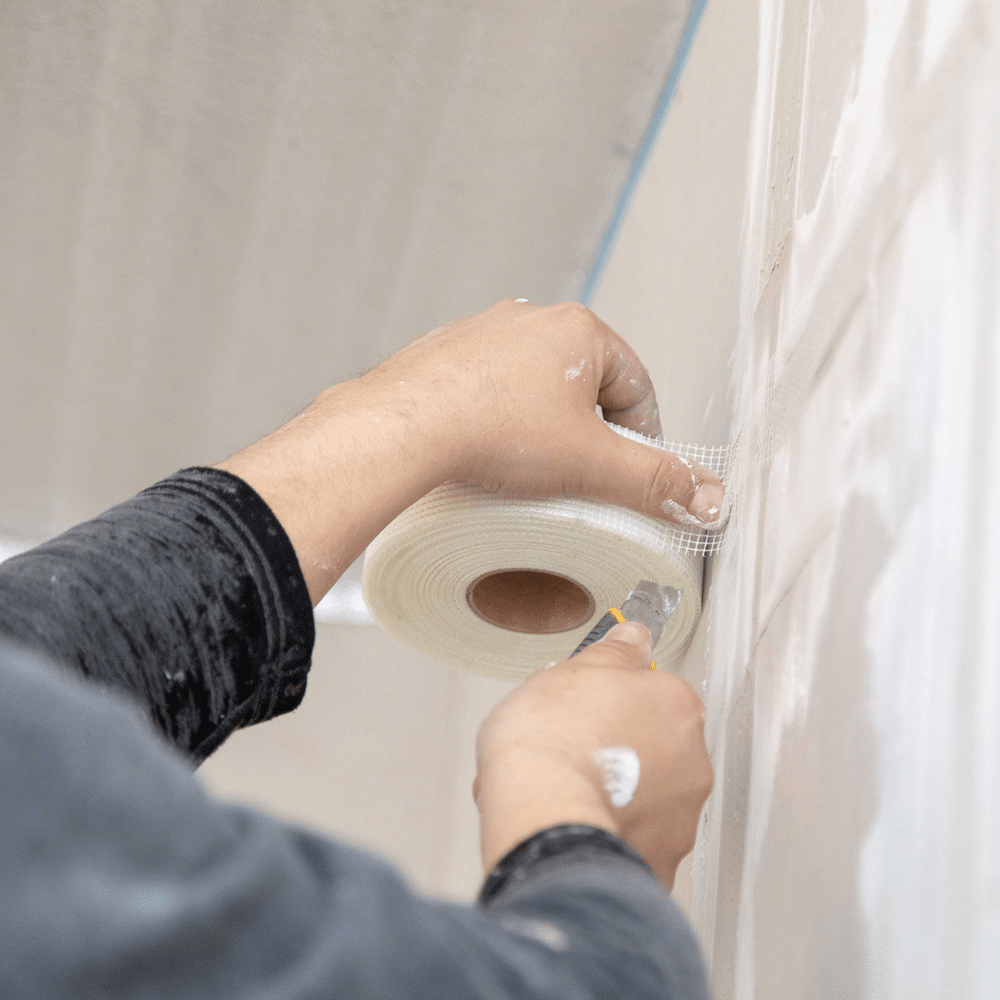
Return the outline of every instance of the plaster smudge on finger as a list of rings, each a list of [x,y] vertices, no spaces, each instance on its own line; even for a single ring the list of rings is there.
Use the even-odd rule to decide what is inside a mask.
[[[677,502],[671,499],[667,499],[662,502],[660,506],[661,510],[678,524],[689,527],[703,527],[704,525],[696,516],[692,514]]]
[[[592,752],[592,759],[602,773],[605,787],[614,808],[625,808],[632,800],[640,780],[640,763],[636,751],[629,747],[607,747]]]

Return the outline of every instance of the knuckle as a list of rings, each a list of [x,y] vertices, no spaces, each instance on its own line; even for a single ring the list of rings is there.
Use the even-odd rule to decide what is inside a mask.
[[[705,711],[704,703],[693,687],[686,681],[675,674],[663,672],[661,684],[664,688],[664,697],[670,717],[678,725],[689,727],[700,735],[704,733]]]
[[[703,765],[701,775],[702,803],[709,797],[714,786],[715,780],[715,773],[711,761],[706,751],[703,760]]]
[[[678,853],[682,856],[686,856],[695,846],[697,840],[698,824],[697,819],[695,816],[692,822],[686,824],[679,845],[680,849]]]
[[[575,325],[586,326],[595,322],[596,316],[587,306],[575,301],[567,301],[551,307],[566,321]]]
[[[699,725],[703,724],[705,716],[705,707],[701,698],[693,687],[686,681],[678,676],[677,680],[679,683],[678,698],[689,712],[698,719]]]

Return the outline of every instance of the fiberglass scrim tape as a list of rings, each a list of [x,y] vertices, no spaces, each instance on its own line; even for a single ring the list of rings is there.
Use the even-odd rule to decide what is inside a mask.
[[[518,680],[553,661],[566,658],[610,607],[617,607],[641,579],[682,589],[684,595],[654,651],[654,660],[665,667],[684,649],[700,613],[704,553],[713,549],[715,536],[703,530],[679,527],[620,507],[577,499],[530,500],[501,497],[464,484],[449,483],[433,491],[398,516],[367,548],[362,585],[366,602],[377,622],[414,649],[442,661],[495,679]],[[615,427],[624,436],[671,451],[679,449]],[[711,468],[711,456],[691,447],[687,456]]]

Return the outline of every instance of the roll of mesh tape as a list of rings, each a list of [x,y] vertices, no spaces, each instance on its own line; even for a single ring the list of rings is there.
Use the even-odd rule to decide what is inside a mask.
[[[475,673],[503,680],[519,680],[552,661],[566,658],[609,607],[618,606],[643,578],[682,589],[683,597],[653,653],[658,665],[669,666],[686,644],[700,615],[702,574],[707,533],[675,526],[619,507],[576,499],[525,500],[501,497],[464,484],[450,483],[436,489],[398,516],[368,547],[363,576],[364,597],[374,618],[390,632],[420,652]],[[625,436],[660,447],[673,448],[629,432]]]

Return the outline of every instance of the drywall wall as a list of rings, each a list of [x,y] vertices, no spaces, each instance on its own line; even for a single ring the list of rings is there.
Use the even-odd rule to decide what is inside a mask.
[[[638,340],[657,337],[656,325],[684,317],[716,372],[729,335],[733,353],[726,380],[710,390],[727,395],[735,450],[729,483],[737,499],[725,547],[711,565],[706,613],[684,670],[704,691],[716,777],[690,870],[690,910],[708,956],[718,998],[986,998],[1000,994],[1000,458],[997,177],[1000,173],[1000,44],[995,5],[967,2],[759,0],[754,25],[741,3],[711,0],[684,84],[631,213],[660,209],[659,219],[627,220],[616,256],[644,260],[660,279],[646,284],[611,264],[594,305],[622,328],[648,308]],[[661,395],[671,396],[671,342],[649,343]],[[683,204],[708,202],[716,189],[720,199],[690,253],[687,238],[698,218]],[[707,245],[739,235],[716,274],[698,267]],[[683,194],[655,196],[666,172],[686,182]],[[710,68],[723,66],[723,81],[698,89]],[[742,72],[748,115],[743,114],[733,72]],[[738,200],[728,157],[745,173]],[[736,35],[756,60],[733,54]],[[691,303],[709,299],[702,324]]]

